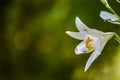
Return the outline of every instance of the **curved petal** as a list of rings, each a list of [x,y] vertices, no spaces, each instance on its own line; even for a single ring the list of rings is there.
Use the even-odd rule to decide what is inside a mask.
[[[75,54],[78,54],[76,55],[80,54],[84,54],[86,50],[86,53],[88,49],[86,48],[85,41],[83,41],[78,45],[77,46],[75,49]]]
[[[104,32],[94,29],[89,29],[91,30],[87,31],[88,34],[97,38],[103,37],[104,38],[109,37],[113,37],[114,33],[115,32]]]
[[[110,20],[115,21],[119,19],[114,15],[106,11],[101,11],[100,13],[100,17],[104,20]]]
[[[78,18],[80,17],[76,17],[75,22],[76,26],[79,31],[87,31],[85,30],[90,29]]]
[[[87,62],[84,70],[85,71],[89,70],[88,69],[94,61],[101,53],[106,43],[107,42],[99,39],[98,43],[99,41],[99,44],[97,44],[95,51],[92,53]]]
[[[91,55],[88,60],[86,64],[84,72],[85,71],[87,71],[90,66],[93,62],[100,54],[99,50],[96,49]]]
[[[105,34],[108,35],[104,38],[106,39],[99,39],[98,43],[99,42],[99,44],[97,44],[96,48],[97,47],[96,49],[91,55],[88,60],[86,64],[84,72],[85,71],[89,70],[88,69],[94,61],[101,53],[105,46],[108,40],[109,40],[113,37],[114,33],[110,32]]]
[[[78,45],[77,46],[75,49],[75,54],[77,55],[81,54],[88,53],[92,51],[94,50],[91,50],[89,51],[87,47],[86,48],[86,44],[85,41],[83,41]]]
[[[104,35],[104,32],[94,29],[91,29],[86,32],[89,34],[97,37],[100,36]]]
[[[80,32],[76,32],[66,31],[66,35],[67,34],[76,39],[80,40],[84,40],[86,37],[86,33]]]
[[[100,53],[101,53],[105,46],[108,41],[109,40],[114,36],[114,32],[109,32],[105,33],[105,37],[104,35],[105,38],[102,40],[98,42],[102,43],[100,44],[100,48],[98,49]]]

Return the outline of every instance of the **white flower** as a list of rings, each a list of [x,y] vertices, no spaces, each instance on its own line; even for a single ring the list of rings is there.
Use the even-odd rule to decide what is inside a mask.
[[[114,34],[114,32],[106,32],[106,33],[101,31],[95,30],[97,29],[92,29],[88,27],[77,17],[76,18],[75,23],[79,32],[66,31],[67,34],[76,39],[81,40],[83,41],[75,48],[75,54],[81,54],[93,52],[89,58],[86,64],[84,72],[85,71],[87,71],[87,70],[95,59],[100,55],[104,47],[108,40],[112,38]]]
[[[106,11],[101,11],[100,14],[100,16],[102,19],[111,23],[120,25],[119,18],[114,15],[113,14]]]

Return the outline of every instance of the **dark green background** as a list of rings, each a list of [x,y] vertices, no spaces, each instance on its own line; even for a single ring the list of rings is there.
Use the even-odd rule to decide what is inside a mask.
[[[120,64],[120,47],[118,43],[112,38],[107,44],[102,53],[95,61],[91,66],[87,72],[84,72],[84,67],[88,58],[90,54],[79,55],[75,55],[74,50],[76,46],[81,42],[79,41],[74,39],[65,34],[65,31],[77,31],[75,24],[75,17],[77,16],[87,25],[91,28],[93,28],[106,32],[115,32],[119,34],[120,36],[120,26],[116,25],[106,22],[103,21],[99,16],[100,11],[105,10],[107,10],[103,4],[98,0],[0,0],[0,80],[119,80],[120,78],[120,68],[119,70]],[[113,7],[120,16],[120,5],[114,0],[109,0],[110,5]]]

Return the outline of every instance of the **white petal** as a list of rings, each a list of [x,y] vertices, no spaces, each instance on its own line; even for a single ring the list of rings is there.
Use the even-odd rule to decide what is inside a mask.
[[[106,44],[108,41],[109,40],[114,36],[114,32],[107,32],[107,34],[106,32],[104,36],[105,38],[104,39],[100,41],[100,40],[98,41],[102,44],[100,44],[99,52],[101,53],[101,52],[104,48]]]
[[[96,49],[91,55],[88,60],[86,64],[84,72],[85,71],[87,71],[90,66],[94,61],[101,53],[105,46],[108,40],[109,40],[113,37],[114,33],[113,32],[109,32],[105,34],[107,36],[103,39],[99,39],[98,43],[99,42],[97,45],[97,48]]]
[[[101,40],[103,39],[98,39],[100,40],[97,42],[99,42],[96,47],[96,50],[92,53],[87,62],[84,70],[85,71],[89,70],[88,69],[94,61],[101,53],[106,43],[106,41]]]
[[[86,64],[84,72],[85,71],[87,71],[90,66],[93,62],[100,54],[101,53],[97,50],[95,50],[91,55],[88,60]]]
[[[76,32],[66,31],[66,35],[67,34],[76,39],[80,40],[84,40],[86,37],[86,33],[80,32]]]
[[[101,11],[100,13],[100,17],[104,20],[112,20],[115,21],[119,19],[114,15],[106,11]]]
[[[80,17],[76,17],[75,22],[76,26],[79,31],[87,31],[85,30],[90,29],[78,18]]]
[[[110,38],[113,37],[114,33],[115,32],[104,32],[94,29],[89,29],[91,30],[87,31],[88,34],[97,38],[104,37],[105,38],[106,37]]]
[[[94,50],[91,50],[89,51],[87,47],[86,48],[86,44],[85,41],[83,41],[78,45],[77,46],[75,49],[75,54],[77,55],[81,54],[88,53],[92,51]]]
[[[99,37],[100,36],[104,35],[104,32],[94,29],[91,29],[87,31],[88,33],[89,34],[93,36]]]
[[[76,55],[81,54],[85,53],[85,50],[87,53],[88,49],[86,48],[85,41],[83,41],[78,45],[77,46],[75,49],[75,54],[78,54]]]

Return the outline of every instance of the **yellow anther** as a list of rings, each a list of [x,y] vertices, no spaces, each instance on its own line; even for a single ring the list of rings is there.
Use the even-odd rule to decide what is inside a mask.
[[[93,49],[95,47],[91,45],[90,42],[93,41],[89,36],[86,41],[86,47],[87,47],[89,51]]]

